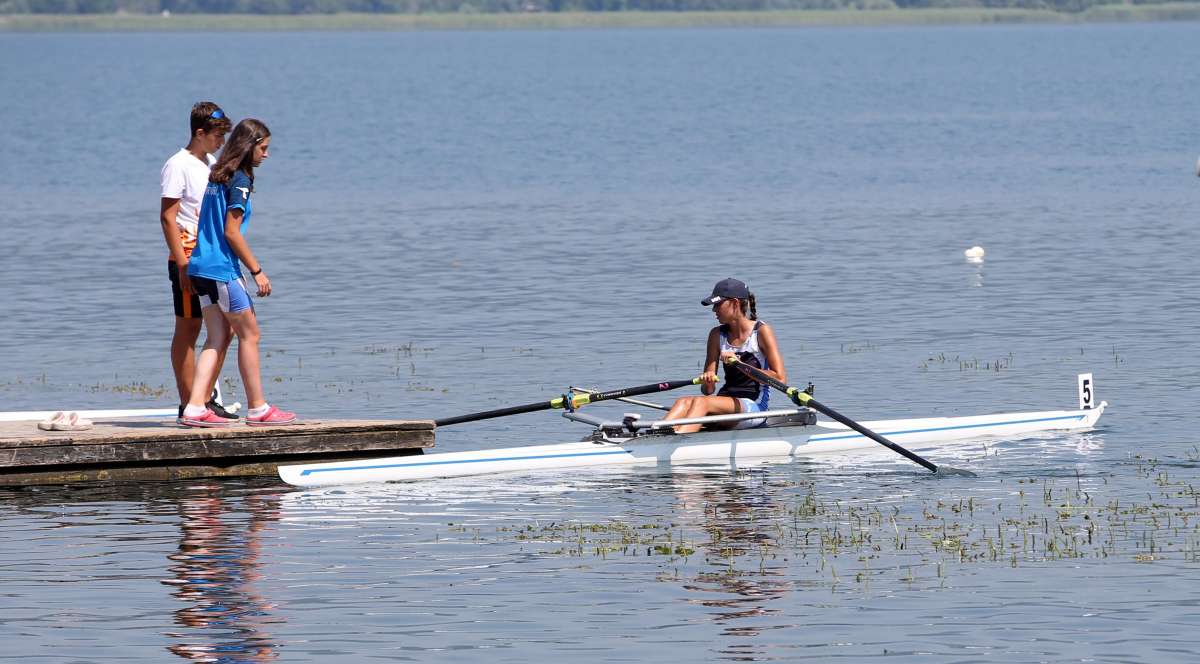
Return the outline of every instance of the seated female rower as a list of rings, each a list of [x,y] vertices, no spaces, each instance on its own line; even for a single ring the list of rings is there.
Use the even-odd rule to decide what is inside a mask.
[[[769,387],[754,380],[736,369],[726,369],[725,384],[714,397],[718,365],[731,355],[745,363],[761,369],[781,381],[786,383],[787,377],[772,328],[757,318],[755,297],[744,283],[731,277],[716,283],[711,296],[701,301],[704,306],[711,306],[720,325],[712,329],[708,336],[706,358],[700,386],[704,396],[683,397],[677,400],[664,420],[728,414],[762,412],[768,409]],[[750,428],[760,426],[765,422],[763,418],[736,421],[731,428]],[[675,426],[676,433],[689,433],[701,430],[699,423]]]

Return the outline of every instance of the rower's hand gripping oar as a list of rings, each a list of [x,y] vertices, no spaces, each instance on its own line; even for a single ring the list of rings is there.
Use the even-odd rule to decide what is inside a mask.
[[[569,410],[600,401],[616,399],[672,390],[701,383],[698,377],[693,379],[663,382],[603,392],[594,392],[578,394],[570,392],[552,400],[468,414],[436,420],[434,424],[438,427],[467,422],[551,409],[562,408]]]
[[[872,431],[858,423],[817,401],[807,392],[788,385],[755,367],[750,366],[733,357],[726,358],[727,367],[735,367],[750,377],[784,393],[797,405],[811,408],[843,424],[866,437],[892,450],[938,475],[976,476],[972,472],[943,466],[939,466]]]

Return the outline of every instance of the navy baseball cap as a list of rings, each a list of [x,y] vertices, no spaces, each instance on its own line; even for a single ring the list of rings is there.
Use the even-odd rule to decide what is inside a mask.
[[[718,303],[726,299],[748,299],[751,293],[745,283],[733,278],[726,278],[715,285],[711,295],[707,298],[701,301],[702,306],[710,306]]]

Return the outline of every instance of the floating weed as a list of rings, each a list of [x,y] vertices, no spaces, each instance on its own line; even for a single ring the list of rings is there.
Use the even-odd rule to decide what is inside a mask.
[[[412,340],[406,344],[394,346],[375,344],[371,344],[363,347],[361,351],[368,355],[394,355],[396,360],[399,361],[403,358],[410,358],[417,354],[427,355],[437,350],[432,347],[419,347]]]
[[[164,385],[152,386],[143,382],[132,382],[128,383],[111,385],[107,384],[97,383],[86,387],[87,391],[95,393],[102,392],[111,392],[119,394],[125,394],[156,398],[162,397],[167,394],[167,390]]]
[[[662,567],[655,578],[730,585],[751,578],[787,577],[832,588],[865,588],[868,582],[897,581],[921,587],[945,587],[971,565],[990,565],[1005,568],[1083,560],[1147,563],[1169,560],[1200,564],[1200,494],[1192,483],[1179,478],[1152,459],[1136,458],[1137,476],[1145,479],[1145,499],[1096,499],[1106,478],[1017,479],[1012,495],[963,495],[923,500],[912,495],[895,496],[893,505],[873,499],[826,498],[812,485],[790,488],[792,499],[741,502],[724,497],[697,503],[674,523],[658,519],[617,519],[600,522],[536,522],[498,527],[493,537],[475,537],[479,542],[506,541],[532,547],[542,555],[598,558],[642,558]],[[730,479],[745,489],[746,480]]]
[[[918,368],[927,372],[933,365],[957,365],[960,372],[969,370],[998,372],[1013,367],[1014,355],[1010,352],[1007,356],[991,360],[982,360],[978,358],[964,358],[960,356],[949,357],[945,353],[931,354],[918,363]]]
[[[841,344],[841,353],[846,354],[850,354],[864,352],[872,352],[878,349],[876,345],[870,342],[863,342],[861,343],[845,343]]]
[[[938,353],[937,355],[933,355],[921,361],[918,365],[920,369],[925,370],[929,369],[930,364],[946,364],[948,360],[946,355],[943,353]],[[954,361],[958,360],[957,356]]]
[[[526,524],[522,526],[506,526],[497,528],[497,535],[510,534],[516,542],[556,546],[546,552],[558,555],[580,556],[593,555],[603,558],[614,556],[666,556],[670,558],[686,558],[696,553],[696,544],[684,539],[683,531],[678,531],[674,524],[649,523],[635,524],[617,521],[598,523],[570,523]]]
[[[410,382],[405,389],[410,392],[435,392],[439,388],[415,382]]]
[[[1011,352],[1008,357],[1001,358],[990,361],[982,361],[978,358],[974,358],[970,360],[959,360],[959,371],[974,370],[988,370],[998,372],[1004,369],[1009,369],[1012,365],[1013,357]]]
[[[125,395],[132,395],[151,398],[159,398],[168,394],[168,389],[162,384],[155,386],[142,381],[120,382],[120,376],[114,375],[112,383],[97,382],[89,384],[79,383],[58,384],[48,380],[46,374],[44,373],[31,379],[17,377],[9,381],[0,383],[0,389],[28,390],[30,386],[43,387],[49,387],[53,389],[64,387],[73,390],[77,389],[82,391],[94,393],[104,393],[108,392]]]

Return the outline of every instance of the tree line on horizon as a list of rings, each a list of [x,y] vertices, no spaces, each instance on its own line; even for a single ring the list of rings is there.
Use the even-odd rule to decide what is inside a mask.
[[[598,12],[639,11],[673,12],[682,11],[744,11],[789,10],[952,8],[1011,8],[1079,12],[1098,5],[1113,4],[1157,4],[1163,0],[0,0],[0,14],[96,14],[119,13],[144,14],[174,13],[221,14],[313,14],[349,12],[401,14],[446,13]]]

